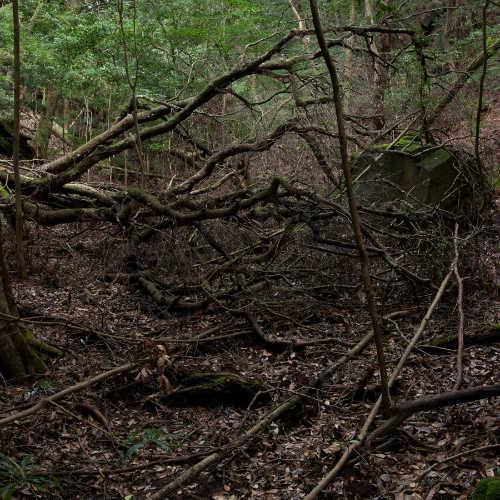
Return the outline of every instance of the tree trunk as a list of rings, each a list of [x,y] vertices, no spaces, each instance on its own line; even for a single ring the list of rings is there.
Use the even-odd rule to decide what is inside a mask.
[[[36,134],[33,140],[33,144],[38,158],[47,158],[48,148],[50,138],[52,131],[53,120],[59,98],[59,93],[54,90],[49,90],[47,93],[46,106],[44,111],[40,115]]]
[[[297,7],[294,5],[293,0],[288,0],[291,9],[298,21],[298,26],[299,30],[306,30],[307,28],[306,24],[305,19],[300,13]],[[304,36],[303,41],[305,53],[307,55],[311,55],[310,41],[310,36]],[[310,60],[309,64],[310,64],[312,70],[315,70],[315,65],[314,60]]]
[[[385,101],[385,94],[389,81],[389,76],[386,64],[390,54],[391,46],[391,35],[388,33],[382,33],[380,36],[380,46],[378,49],[374,42],[370,47],[374,54],[374,91],[373,100],[375,109],[373,121],[374,125],[377,130],[383,130],[385,123],[384,117]],[[367,17],[370,24],[375,24],[375,8],[373,0],[366,0],[365,5]],[[391,6],[390,0],[383,0],[383,4],[387,7]]]
[[[452,18],[453,9],[456,5],[456,0],[450,0],[448,4],[449,8],[446,11],[446,15],[444,29],[443,33],[440,35],[444,50],[446,55],[446,59],[448,67],[445,66],[441,68],[442,72],[450,70],[452,71],[456,71],[456,64],[455,59],[453,55],[453,47],[450,43],[450,37],[454,37],[453,28],[453,16]]]
[[[13,164],[15,180],[15,195],[16,217],[16,255],[18,270],[23,279],[27,277],[23,240],[23,215],[21,193],[21,188],[19,167],[20,145],[20,28],[19,17],[18,0],[13,0],[12,4],[13,8],[14,55],[14,109],[13,132]]]
[[[353,51],[349,49],[346,49],[346,55],[345,72],[346,84],[344,89],[345,101],[345,109],[347,114],[354,114],[352,107],[353,107],[353,94],[352,90],[354,85],[353,78]],[[356,22],[356,0],[351,0],[350,14],[349,23],[352,26],[354,26]],[[349,39],[354,46],[354,36]]]
[[[5,263],[3,251],[3,236],[1,233],[1,220],[0,223],[0,347],[0,373],[5,377],[22,377],[26,375],[45,370],[45,365],[28,343],[21,330],[18,322],[12,319],[18,317],[18,312],[13,297],[7,268]]]

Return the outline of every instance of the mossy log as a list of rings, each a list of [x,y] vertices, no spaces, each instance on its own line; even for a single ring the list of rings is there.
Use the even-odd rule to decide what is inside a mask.
[[[466,347],[474,345],[488,345],[493,343],[500,342],[500,329],[493,325],[489,330],[477,332],[472,335],[464,335],[464,346]],[[432,354],[447,354],[451,350],[457,349],[458,343],[458,335],[451,335],[444,337],[440,337],[433,339],[430,345],[421,346],[421,349],[427,353]]]
[[[255,397],[259,404],[269,403],[270,399],[268,389],[263,382],[256,379],[249,378],[236,374],[228,372],[213,372],[208,373],[193,373],[189,375],[182,376],[179,381],[179,385],[170,393],[164,397],[169,404],[174,405],[215,405],[223,403],[247,406]]]

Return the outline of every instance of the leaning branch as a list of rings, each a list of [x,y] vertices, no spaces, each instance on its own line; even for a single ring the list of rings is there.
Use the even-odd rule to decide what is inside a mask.
[[[170,217],[174,219],[179,223],[189,224],[190,223],[230,216],[235,214],[242,209],[249,208],[264,200],[270,199],[276,196],[280,183],[280,179],[276,178],[272,180],[271,185],[267,188],[259,191],[249,198],[238,200],[226,207],[209,209],[204,208],[187,212],[180,211],[174,208],[170,205],[163,204],[158,198],[140,189],[133,187],[128,188],[129,193],[134,199],[147,206],[156,214]]]
[[[462,89],[472,76],[475,71],[479,68],[491,57],[497,52],[500,47],[500,40],[498,40],[488,48],[486,52],[482,53],[472,61],[472,62],[466,69],[466,70],[459,75],[454,85],[443,98],[429,116],[426,121],[428,127],[439,117],[446,106],[451,103],[461,89]]]
[[[60,190],[63,185],[76,180],[90,168],[98,162],[131,148],[135,145],[136,137],[130,135],[109,145],[110,142],[134,126],[135,122],[133,115],[129,114],[106,131],[76,150],[45,166],[46,171],[57,175],[34,180],[30,184],[29,188],[47,192],[54,192]],[[136,119],[138,123],[150,122],[171,114],[170,118],[163,123],[143,128],[138,136],[142,140],[154,137],[172,130],[228,86],[244,77],[257,72],[262,64],[270,60],[283,49],[285,45],[298,35],[296,31],[291,31],[264,54],[245,65],[237,67],[233,70],[212,81],[196,96],[184,102],[180,109],[173,106],[162,106],[137,114]]]
[[[187,193],[203,180],[210,176],[216,166],[220,164],[227,159],[236,155],[248,152],[259,152],[270,149],[276,142],[280,138],[285,134],[293,129],[296,123],[296,120],[290,120],[279,126],[267,135],[255,141],[232,144],[226,148],[211,155],[206,161],[205,165],[197,172],[177,186],[171,189],[171,194],[178,194]]]

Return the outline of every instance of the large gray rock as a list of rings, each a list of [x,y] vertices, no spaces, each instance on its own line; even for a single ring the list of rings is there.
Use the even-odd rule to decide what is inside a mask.
[[[449,211],[464,210],[469,204],[473,188],[477,183],[474,158],[467,153],[455,151],[451,149],[441,147],[433,148],[410,154],[397,151],[388,151],[383,153],[381,158],[377,163],[373,157],[362,158],[355,162],[354,177],[360,176],[355,185],[355,191],[360,204],[382,207],[388,204],[401,204],[408,208],[420,209],[425,207],[438,206]]]

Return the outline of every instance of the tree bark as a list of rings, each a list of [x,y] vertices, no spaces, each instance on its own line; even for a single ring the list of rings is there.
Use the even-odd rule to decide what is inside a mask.
[[[12,4],[13,8],[14,51],[14,109],[13,132],[13,163],[15,182],[16,229],[16,257],[18,270],[22,278],[26,278],[26,266],[24,253],[23,236],[23,217],[21,193],[21,187],[19,167],[20,145],[20,34],[19,17],[18,0],[14,0]]]
[[[44,111],[40,115],[39,121],[36,134],[33,140],[33,144],[38,158],[47,158],[49,141],[52,132],[53,120],[59,97],[59,93],[55,90],[49,90],[47,93],[46,106]]]
[[[353,114],[353,94],[352,90],[353,86],[353,52],[350,48],[345,49],[346,53],[345,73],[346,81],[346,86],[344,91],[345,97],[345,109],[347,114]],[[356,22],[356,0],[351,0],[349,24],[354,26]],[[354,36],[350,39],[352,44],[354,44]]]
[[[22,377],[26,375],[46,370],[43,362],[29,345],[22,333],[17,320],[18,316],[18,312],[13,298],[11,286],[5,261],[3,251],[3,236],[1,232],[1,221],[0,224],[0,347],[0,373],[6,377]]]
[[[389,77],[386,64],[391,48],[391,33],[383,32],[380,37],[380,46],[379,50],[373,42],[370,47],[374,54],[374,93],[373,97],[375,109],[374,112],[374,125],[377,130],[383,130],[385,122],[384,118],[385,94],[389,81]],[[366,11],[368,19],[371,24],[375,24],[375,8],[372,0],[366,0]],[[390,0],[383,0],[384,6],[390,6]]]
[[[369,259],[364,240],[362,235],[359,215],[352,184],[352,177],[347,146],[347,137],[345,129],[343,106],[340,84],[335,66],[329,53],[319,17],[319,12],[316,0],[309,0],[312,17],[319,46],[329,73],[332,86],[337,122],[342,168],[344,175],[354,235],[359,250],[361,267],[361,274],[373,327],[378,360],[381,383],[383,406],[385,411],[389,412],[391,405],[382,334],[381,326],[375,298],[375,293],[371,281],[369,269]]]

